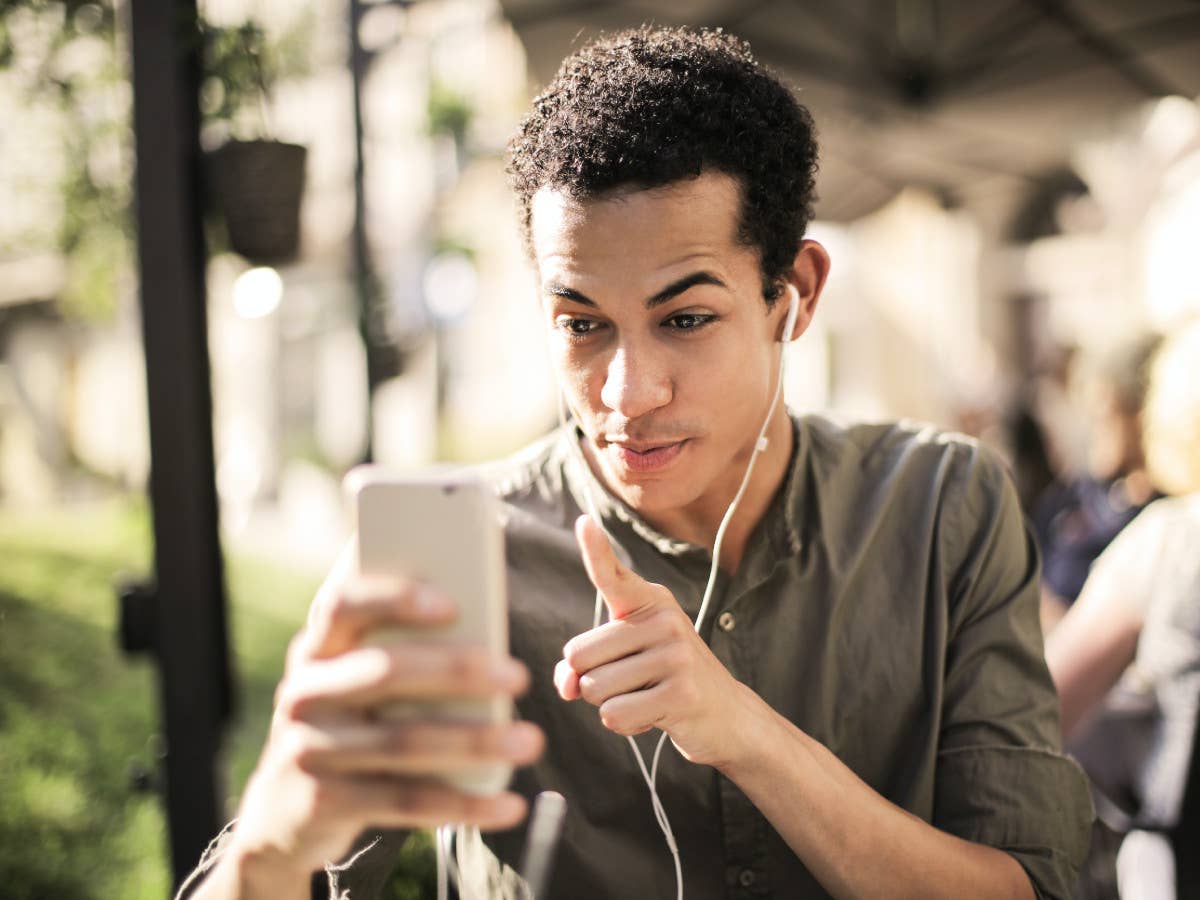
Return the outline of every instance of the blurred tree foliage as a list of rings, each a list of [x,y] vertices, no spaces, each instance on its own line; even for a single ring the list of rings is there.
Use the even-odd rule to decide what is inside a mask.
[[[474,115],[474,111],[469,100],[466,96],[440,81],[435,80],[430,84],[426,112],[429,132],[434,135],[443,134],[450,136],[459,144],[464,143]]]
[[[269,101],[278,83],[283,80],[303,77],[312,71],[312,36],[315,20],[311,5],[305,5],[281,33],[269,37],[261,24],[252,19],[230,26],[215,25],[202,20],[199,24],[204,69],[200,100],[202,120],[209,137],[247,139],[272,137],[273,131],[269,119]]]
[[[132,287],[134,266],[132,90],[128,78],[127,44],[119,29],[115,0],[0,0],[0,68],[21,94],[20,101],[29,108],[54,109],[58,125],[54,140],[60,150],[59,169],[58,189],[61,213],[51,241],[66,261],[66,281],[60,301],[64,314],[89,321],[108,320],[116,311],[118,298]],[[280,78],[297,77],[308,72],[313,15],[306,7],[277,40],[269,40],[262,26],[251,19],[235,25],[216,25],[203,21],[195,23],[195,39],[201,43],[205,63],[200,101],[205,133],[213,139],[270,135],[267,119],[270,94]]]
[[[0,0],[0,61],[27,107],[56,110],[58,126],[53,136],[62,155],[60,160],[47,160],[47,166],[58,164],[61,213],[52,240],[67,262],[66,283],[61,301],[65,313],[91,319],[108,317],[114,311],[122,280],[131,271],[132,241],[130,206],[132,199],[132,143],[129,131],[131,98],[116,43],[116,16],[112,0]]]

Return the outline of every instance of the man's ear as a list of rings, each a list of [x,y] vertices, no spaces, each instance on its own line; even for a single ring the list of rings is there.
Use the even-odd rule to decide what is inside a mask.
[[[821,244],[814,240],[804,238],[790,268],[783,274],[787,284],[796,291],[798,308],[792,333],[783,337],[786,341],[795,340],[805,332],[811,323],[831,266],[829,254]]]

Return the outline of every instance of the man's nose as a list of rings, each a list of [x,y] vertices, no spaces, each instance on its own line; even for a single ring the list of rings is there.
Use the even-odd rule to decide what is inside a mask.
[[[609,361],[600,398],[606,407],[627,419],[634,419],[668,404],[672,396],[671,382],[662,365],[663,361],[650,348],[636,349],[626,346],[619,346]]]

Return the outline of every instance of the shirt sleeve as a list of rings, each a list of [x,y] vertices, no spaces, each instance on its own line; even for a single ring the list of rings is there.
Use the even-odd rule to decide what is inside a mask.
[[[1044,660],[1038,609],[1038,558],[1035,541],[1026,529],[1013,486],[1000,463],[983,447],[958,447],[961,476],[952,480],[946,494],[941,543],[949,603],[942,712],[936,772],[933,825],[965,839],[1007,851],[1025,867],[1038,897],[1070,899],[1088,843],[1093,815],[1086,778],[1076,764],[1061,753],[1057,697]]]

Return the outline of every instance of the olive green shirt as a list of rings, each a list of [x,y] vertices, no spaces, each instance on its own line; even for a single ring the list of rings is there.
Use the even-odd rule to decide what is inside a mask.
[[[908,425],[838,426],[818,416],[795,419],[795,450],[785,481],[750,538],[736,575],[719,577],[704,634],[717,658],[779,713],[826,746],[881,796],[944,831],[1007,851],[1026,868],[1040,898],[1068,898],[1087,845],[1091,808],[1084,777],[1059,751],[1058,702],[1043,659],[1038,612],[1038,560],[1007,475],[992,453],[969,439]],[[514,459],[486,470],[505,502],[512,653],[530,666],[533,686],[518,710],[545,730],[549,742],[542,760],[516,774],[515,789],[529,796],[549,788],[565,795],[568,813],[549,892],[552,898],[674,897],[674,870],[628,741],[604,729],[593,705],[559,699],[551,676],[566,641],[592,627],[594,598],[571,528],[586,505],[585,480],[607,529],[639,575],[668,587],[691,617],[697,613],[711,561],[707,549],[663,537],[605,491],[583,464],[574,433],[557,433]],[[709,767],[688,763],[667,743],[657,787],[680,847],[686,900],[828,897],[771,825],[734,784]],[[521,896],[515,877],[525,833],[521,829],[493,835],[459,833],[464,879],[487,886],[483,896]],[[392,862],[386,840],[333,879],[354,900],[367,900]],[[639,737],[647,761],[659,733]]]

